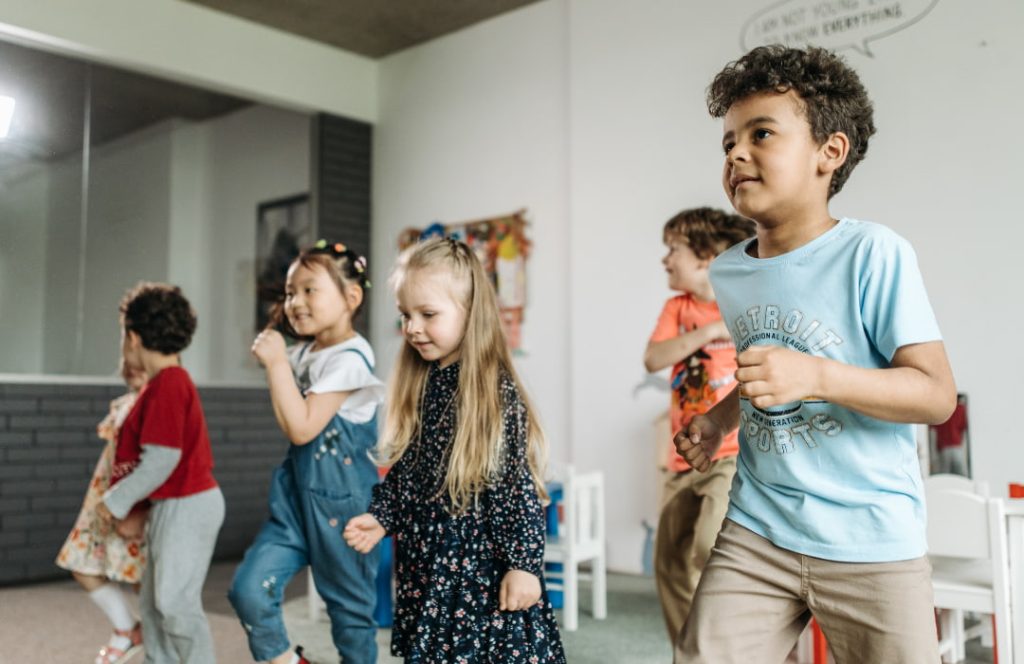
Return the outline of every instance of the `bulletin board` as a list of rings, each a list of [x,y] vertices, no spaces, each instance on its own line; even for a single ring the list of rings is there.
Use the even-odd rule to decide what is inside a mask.
[[[531,252],[532,244],[526,236],[526,210],[522,209],[510,214],[488,218],[452,223],[435,222],[424,229],[410,228],[403,230],[399,238],[399,248],[403,249],[419,241],[433,237],[448,237],[463,241],[474,251],[495,287],[502,323],[507,341],[511,350],[516,353],[522,353],[522,327],[527,298],[526,275],[526,262]]]

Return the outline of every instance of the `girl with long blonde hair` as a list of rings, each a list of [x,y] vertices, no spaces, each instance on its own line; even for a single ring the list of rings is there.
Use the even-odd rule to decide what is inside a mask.
[[[411,662],[443,661],[559,663],[566,661],[555,619],[542,582],[544,541],[543,482],[546,443],[533,409],[516,374],[501,327],[495,292],[477,257],[465,243],[449,239],[434,239],[412,246],[401,255],[391,281],[401,311],[405,340],[392,376],[384,432],[378,451],[379,461],[392,467],[382,484],[376,487],[368,512],[349,521],[343,536],[356,551],[369,551],[386,533],[395,536],[397,595],[391,651]]]

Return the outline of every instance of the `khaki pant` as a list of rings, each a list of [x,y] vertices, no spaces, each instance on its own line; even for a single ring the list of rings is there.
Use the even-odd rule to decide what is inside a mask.
[[[837,664],[935,664],[939,662],[931,580],[931,567],[926,557],[890,563],[848,563],[823,560],[784,550],[729,519],[724,524],[695,596],[692,612],[675,647],[674,664],[778,664],[784,661],[812,614],[821,626]]]
[[[731,483],[736,470],[736,457],[725,457],[714,462],[707,473],[692,471],[671,475],[666,482],[664,492],[665,502],[662,508],[656,535],[654,563],[658,591],[671,643],[676,640],[687,617],[700,577],[726,514]]]

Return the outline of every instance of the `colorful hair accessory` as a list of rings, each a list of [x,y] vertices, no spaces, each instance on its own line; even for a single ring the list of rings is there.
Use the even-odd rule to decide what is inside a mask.
[[[340,243],[335,243],[333,246],[334,251],[339,254],[344,252],[348,249],[347,248],[344,244]]]
[[[327,241],[324,239],[319,239],[314,245],[314,249],[322,250],[327,248]]]

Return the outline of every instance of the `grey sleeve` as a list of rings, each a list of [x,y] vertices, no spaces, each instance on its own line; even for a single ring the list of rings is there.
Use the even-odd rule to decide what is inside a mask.
[[[102,499],[113,516],[119,519],[125,518],[135,504],[146,498],[167,480],[179,463],[182,453],[180,449],[165,446],[144,444],[139,463],[132,472],[107,491]]]

